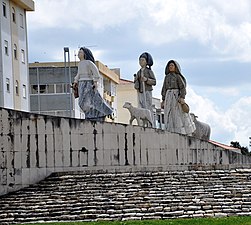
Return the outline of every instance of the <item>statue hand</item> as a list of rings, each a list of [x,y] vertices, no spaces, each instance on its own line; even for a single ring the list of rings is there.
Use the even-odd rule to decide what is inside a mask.
[[[142,78],[141,76],[141,81],[144,82],[148,81],[147,80],[147,78],[143,76]]]
[[[76,89],[78,85],[75,81],[72,86],[73,89]]]

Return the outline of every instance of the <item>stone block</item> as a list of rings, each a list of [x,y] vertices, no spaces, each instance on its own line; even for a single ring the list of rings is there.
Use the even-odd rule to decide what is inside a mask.
[[[83,167],[88,166],[88,152],[80,151],[79,156],[80,166]]]
[[[1,169],[6,168],[7,168],[7,151],[1,150],[0,151],[0,169],[3,168]]]
[[[120,160],[119,150],[117,149],[112,149],[111,152],[111,165],[114,166],[119,166],[119,161],[120,163],[119,159]]]
[[[45,151],[40,151],[42,150],[38,151],[38,167],[42,168],[40,167],[46,167],[46,163],[47,165],[46,160],[46,155]]]
[[[73,150],[72,153],[72,167],[76,167],[80,165],[79,160],[79,151],[75,150]]]
[[[104,164],[104,159],[105,161],[104,156],[104,150],[100,149],[96,149],[98,150],[94,150],[94,154],[93,163],[95,166],[103,166]],[[106,157],[108,157],[107,154]],[[108,161],[107,159],[106,162]]]
[[[30,168],[24,168],[26,169],[22,169],[22,184],[25,185],[29,185],[30,183]]]
[[[22,185],[22,169],[15,169],[14,172],[14,179],[15,181],[14,180],[15,185]]]
[[[54,134],[53,123],[52,119],[51,118],[47,118],[45,122],[45,130],[44,134],[49,135],[53,135]]]
[[[7,168],[1,168],[0,171],[0,184],[3,185],[7,185]]]
[[[62,140],[63,142],[62,150],[65,151],[69,151],[71,147],[70,144],[70,135],[68,134],[63,134]]]
[[[51,168],[55,166],[55,152],[53,151],[47,151],[46,156],[46,167]]]
[[[101,165],[107,166],[111,165],[111,150],[106,149],[106,150],[103,151],[103,164]]]
[[[13,144],[15,143],[12,143],[10,137],[7,135],[2,135],[4,136],[0,136],[0,149],[7,152],[12,151],[13,151]]]
[[[54,138],[55,144],[55,148],[56,152],[57,150],[61,150],[62,152],[63,148],[63,135],[59,133],[55,133]]]
[[[37,134],[43,134],[44,136],[46,128],[46,124],[44,118],[43,117],[39,117],[37,120]]]
[[[6,160],[7,158],[6,164],[6,168],[9,169],[14,167],[14,152],[12,151],[7,151],[6,154]]]
[[[63,150],[55,150],[55,167],[62,167],[63,165]]]
[[[15,169],[19,169],[22,168],[22,152],[18,151],[17,153],[15,150],[14,155],[14,167]]]
[[[21,145],[22,141],[21,143],[22,139],[21,141],[21,135],[20,134],[16,135],[15,133],[14,138],[14,150],[15,152],[20,151],[21,153],[22,149],[22,143]]]
[[[35,134],[31,134],[29,137],[29,146],[27,146],[31,152],[37,151],[38,147],[38,136]]]

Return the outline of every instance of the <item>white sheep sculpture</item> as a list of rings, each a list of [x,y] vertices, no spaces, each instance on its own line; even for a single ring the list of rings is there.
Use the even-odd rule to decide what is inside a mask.
[[[129,102],[125,102],[123,106],[123,108],[125,108],[129,110],[131,118],[130,116],[130,118],[129,123],[132,124],[133,120],[136,119],[139,126],[140,124],[141,126],[141,120],[143,121],[143,125],[144,127],[148,126],[149,123],[151,128],[153,126],[152,115],[150,111],[150,110],[143,108],[139,108],[133,107],[131,103]]]

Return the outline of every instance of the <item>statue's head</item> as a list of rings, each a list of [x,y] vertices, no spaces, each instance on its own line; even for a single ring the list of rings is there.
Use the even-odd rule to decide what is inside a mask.
[[[147,52],[142,53],[139,57],[139,60],[144,59],[145,59],[146,63],[146,65],[151,69],[152,64],[153,66],[153,59],[151,55]]]
[[[85,47],[81,47],[79,50],[79,51],[83,51],[84,55],[84,59],[92,61],[94,64],[95,62],[95,60],[93,55],[90,49],[89,49]]]
[[[183,76],[181,72],[181,68],[178,62],[174,60],[172,60],[168,61],[168,62],[165,69],[165,73],[166,75],[170,72],[172,71],[169,71],[169,66],[172,64],[176,65],[175,66],[175,70],[174,72],[181,75],[182,78],[186,86],[186,80],[184,76]]]
[[[165,69],[165,74],[169,74],[167,73],[171,72],[169,67],[173,65],[175,66],[175,71],[172,71],[178,74],[181,74],[181,70],[180,66],[177,61],[173,60],[172,60],[168,61],[168,62]]]

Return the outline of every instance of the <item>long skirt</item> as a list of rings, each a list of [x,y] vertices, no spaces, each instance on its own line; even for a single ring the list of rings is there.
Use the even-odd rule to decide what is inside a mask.
[[[79,98],[78,102],[81,109],[85,114],[85,119],[89,119],[98,120],[103,118],[108,115],[111,115],[113,112],[112,108],[109,106],[107,102],[103,99],[98,91],[93,89],[93,82],[90,80],[80,81],[79,82],[78,86],[79,90]]]
[[[181,105],[178,101],[179,97],[179,90],[177,89],[170,89],[172,90],[167,90],[164,105],[164,118],[166,131],[167,130],[171,132],[183,134],[188,135],[192,135],[196,128],[194,123],[189,113],[186,113],[182,111]]]

